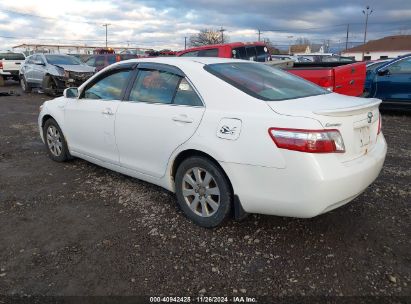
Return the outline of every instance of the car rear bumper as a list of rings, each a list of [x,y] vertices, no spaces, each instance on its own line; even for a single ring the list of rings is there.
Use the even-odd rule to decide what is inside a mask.
[[[221,165],[229,177],[235,193],[239,198],[245,212],[306,218],[315,216],[337,208],[351,201],[365,190],[378,176],[382,168],[385,159],[387,148],[385,140],[382,134],[378,137],[377,143],[371,151],[357,159],[344,163],[339,162],[333,154],[319,155],[283,150],[287,160],[287,167],[283,169],[220,162]]]

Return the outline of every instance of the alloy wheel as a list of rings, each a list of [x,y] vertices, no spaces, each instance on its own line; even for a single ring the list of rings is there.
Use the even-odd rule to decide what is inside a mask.
[[[47,130],[46,137],[47,144],[50,151],[54,156],[58,157],[61,155],[63,146],[62,139],[60,133],[57,128],[53,125],[50,125]]]
[[[183,177],[182,192],[185,202],[194,213],[203,217],[208,217],[214,215],[217,211],[220,205],[220,190],[215,179],[211,173],[204,169],[199,167],[195,167],[188,170]]]

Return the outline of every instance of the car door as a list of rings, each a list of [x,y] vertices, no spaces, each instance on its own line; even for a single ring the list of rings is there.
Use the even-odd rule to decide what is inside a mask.
[[[143,63],[139,64],[137,76],[128,94],[127,101],[122,102],[118,109],[115,126],[117,143],[120,156],[120,164],[125,167],[158,178],[164,175],[171,155],[175,149],[185,142],[192,136],[199,125],[204,112],[204,106],[198,94],[183,73],[176,68],[167,65]]]
[[[117,110],[125,91],[131,71],[129,68],[119,68],[107,71],[86,86],[80,94],[79,99],[69,99],[65,107],[65,132],[68,144],[72,151],[110,163],[115,164],[119,164],[119,156],[114,133],[116,114]]]
[[[393,100],[402,101],[411,100],[411,56],[397,61],[387,66],[380,68],[377,73],[375,87],[375,97],[380,98],[384,100]]]
[[[42,84],[45,73],[46,67],[46,63],[42,55],[35,55],[34,59],[33,60],[32,70],[33,82],[39,85]]]
[[[33,61],[34,55],[27,57],[22,67],[21,72],[24,76],[26,80],[28,83],[32,83],[33,81],[33,67],[34,63]]]

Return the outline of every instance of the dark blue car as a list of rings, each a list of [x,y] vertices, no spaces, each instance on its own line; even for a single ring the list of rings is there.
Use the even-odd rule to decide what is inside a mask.
[[[376,69],[371,69],[367,74],[365,89],[368,92],[367,97],[372,97],[384,100],[380,107],[383,109],[401,109],[411,111],[411,54],[409,54],[404,56],[394,59],[383,64]]]

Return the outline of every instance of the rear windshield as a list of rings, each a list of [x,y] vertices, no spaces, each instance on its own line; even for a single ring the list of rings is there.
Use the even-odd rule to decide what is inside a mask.
[[[25,58],[23,54],[19,53],[0,53],[0,60],[25,60]]]
[[[78,65],[82,64],[80,60],[75,57],[71,56],[61,55],[45,55],[46,59],[49,64],[58,65],[58,64],[65,65]]]
[[[244,92],[259,99],[270,101],[274,101],[299,98],[324,94],[330,93],[328,91],[312,83],[283,71],[273,67],[264,64],[250,63],[242,63],[237,62],[233,63],[228,63],[212,64],[204,66],[204,69],[214,75]]]

